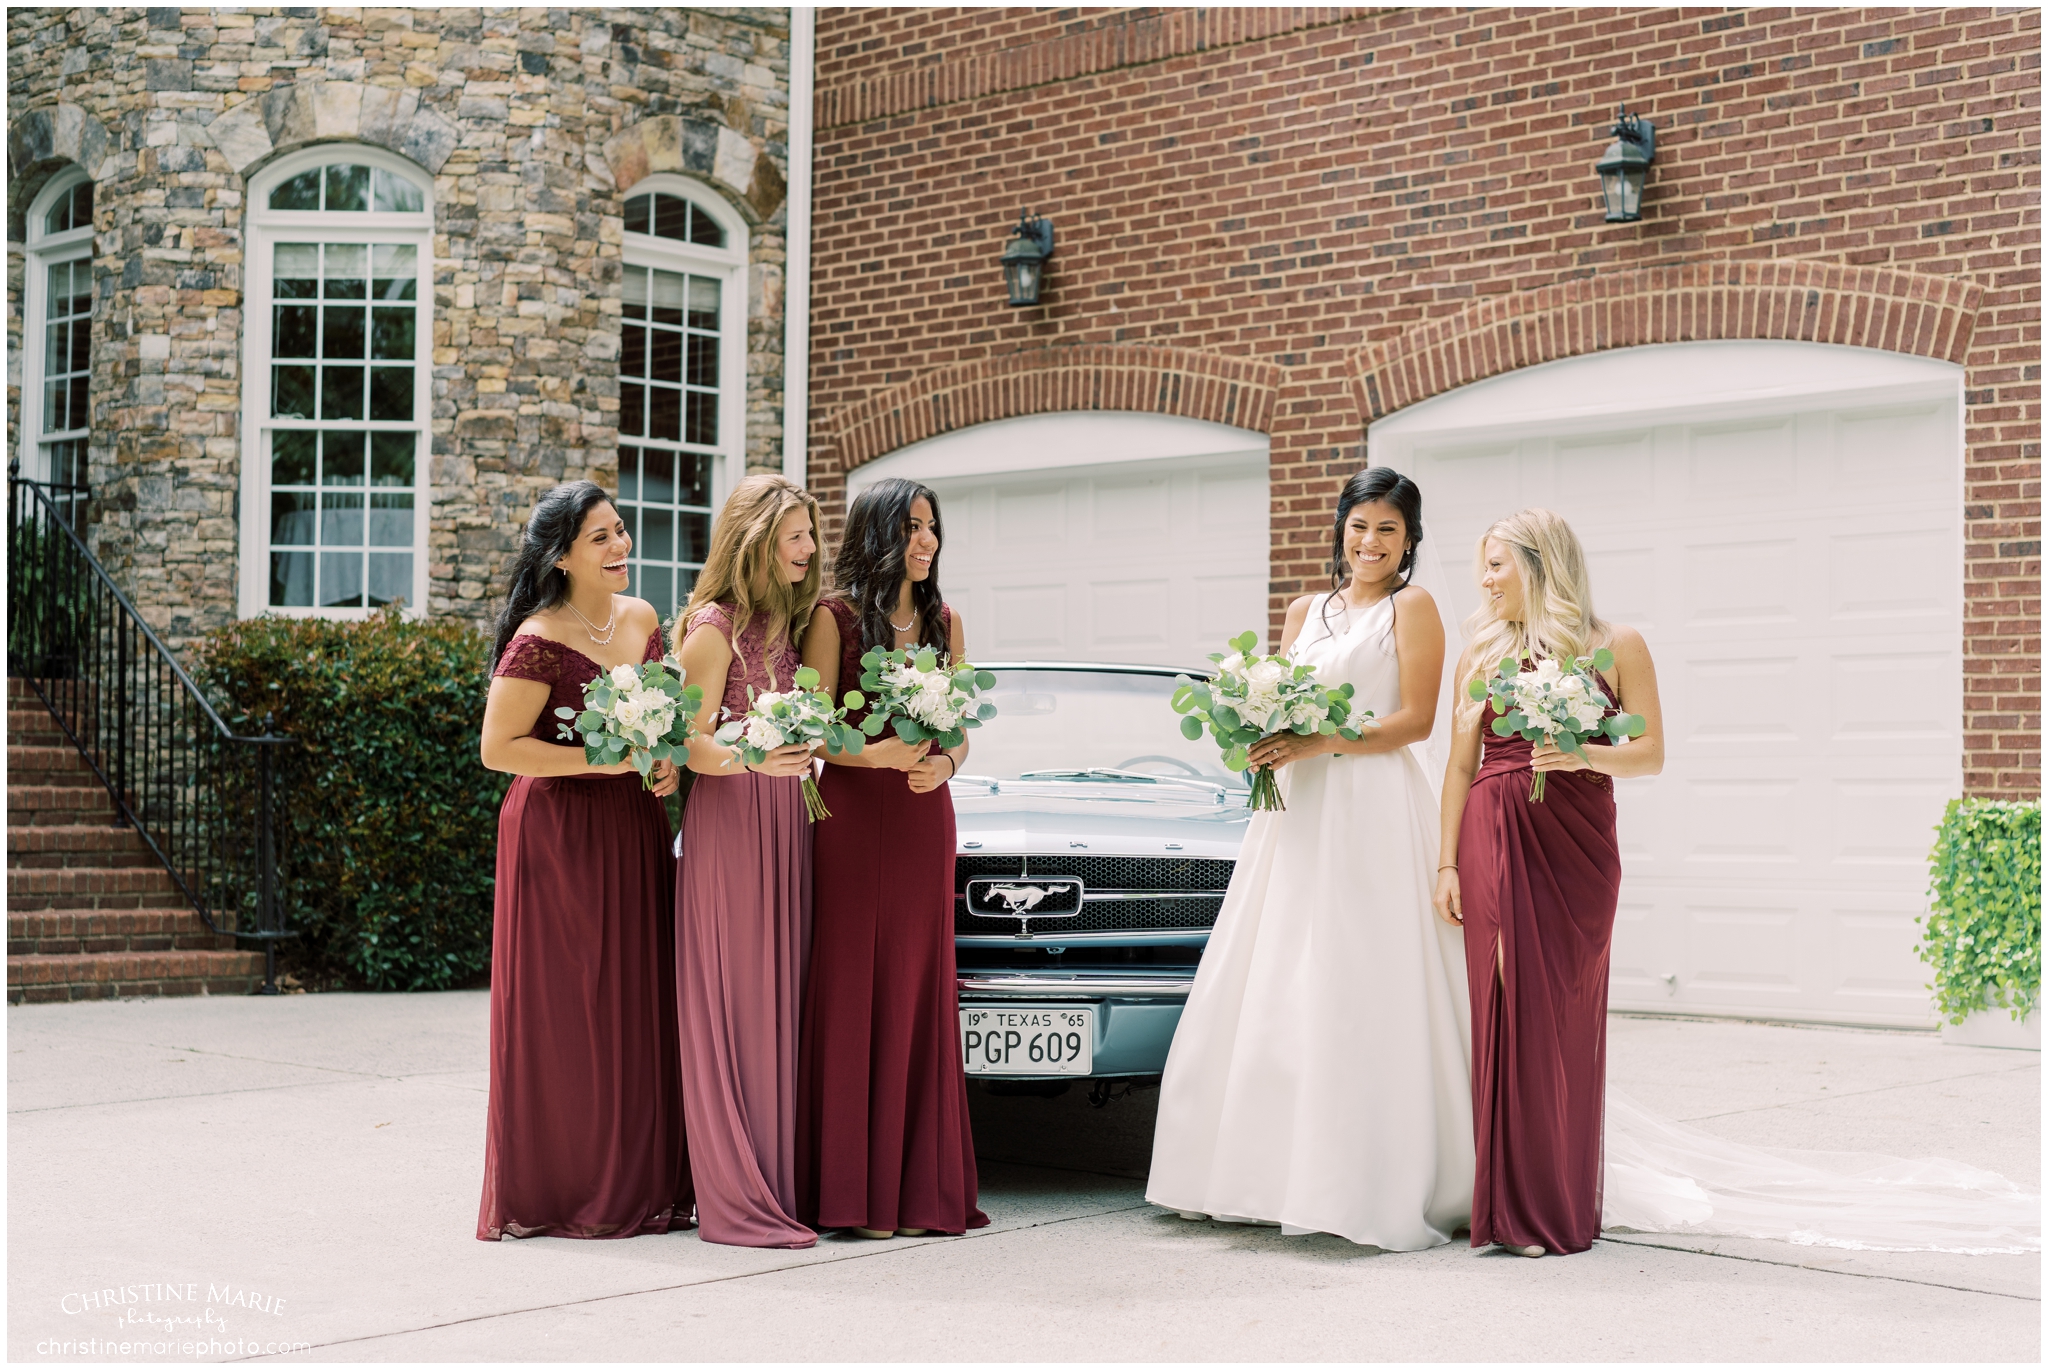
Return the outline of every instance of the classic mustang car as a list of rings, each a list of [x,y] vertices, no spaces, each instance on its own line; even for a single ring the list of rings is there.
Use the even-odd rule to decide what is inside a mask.
[[[963,1056],[968,1075],[1014,1081],[1023,1090],[1049,1092],[1074,1079],[1093,1079],[1098,1094],[1116,1080],[1143,1081],[1158,1077],[1248,824],[1245,780],[1225,769],[1211,739],[1186,740],[1169,705],[1176,671],[1167,667],[1022,662],[992,664],[999,717],[974,734],[966,771],[951,783],[958,828],[955,921]]]

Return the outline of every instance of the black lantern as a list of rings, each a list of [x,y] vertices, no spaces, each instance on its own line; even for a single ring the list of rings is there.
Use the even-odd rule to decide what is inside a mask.
[[[1605,221],[1611,223],[1640,221],[1642,197],[1648,169],[1654,159],[1655,127],[1650,121],[1628,113],[1623,105],[1612,133],[1614,140],[1595,167],[1600,175],[1606,210]]]
[[[1027,211],[1020,211],[1020,218],[1002,254],[1001,261],[1009,296],[1008,303],[1013,307],[1038,305],[1044,269],[1043,264],[1054,253],[1054,230],[1050,220],[1033,216]]]

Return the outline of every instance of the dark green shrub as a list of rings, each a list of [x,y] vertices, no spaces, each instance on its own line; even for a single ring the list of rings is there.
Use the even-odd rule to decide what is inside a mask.
[[[509,779],[481,767],[477,742],[488,685],[488,640],[460,620],[410,620],[388,611],[356,622],[266,616],[238,622],[214,634],[201,651],[196,674],[238,732],[261,732],[267,724],[299,742],[279,759],[287,826],[280,843],[285,914],[300,935],[279,947],[296,972],[318,983],[384,990],[436,990],[474,981],[489,968],[498,810]]]
[[[1931,856],[1930,912],[1924,917],[1920,957],[1933,966],[1937,1009],[1952,1022],[1961,1023],[1973,1011],[2003,1007],[2018,1021],[2034,1011],[2040,991],[2042,872],[2040,803],[1959,799],[1950,801]]]

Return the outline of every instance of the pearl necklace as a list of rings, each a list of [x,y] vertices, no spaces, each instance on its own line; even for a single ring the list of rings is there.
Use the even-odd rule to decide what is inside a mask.
[[[572,613],[585,625],[587,635],[593,643],[601,647],[610,644],[616,633],[616,600],[614,599],[612,612],[603,628],[599,628],[580,612],[572,602],[565,600]],[[596,634],[602,632],[606,635],[601,638]]]

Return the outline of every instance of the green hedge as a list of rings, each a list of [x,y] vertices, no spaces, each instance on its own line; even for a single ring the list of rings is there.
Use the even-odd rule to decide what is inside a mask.
[[[280,849],[286,917],[300,935],[279,945],[287,964],[312,986],[422,991],[477,983],[489,967],[498,809],[509,778],[483,769],[478,757],[479,730],[489,681],[488,640],[456,620],[406,620],[393,611],[355,622],[266,616],[238,622],[213,635],[199,654],[199,678],[240,731],[261,731],[266,722],[300,742],[280,759],[288,818]]]
[[[1949,802],[1931,858],[1930,912],[1924,917],[1920,957],[1934,967],[1934,990],[1939,1011],[1951,1022],[1960,1023],[1972,1012],[2001,1006],[2017,1021],[2030,1015],[2039,999],[2041,960],[2041,809],[2039,803],[1959,799]]]

